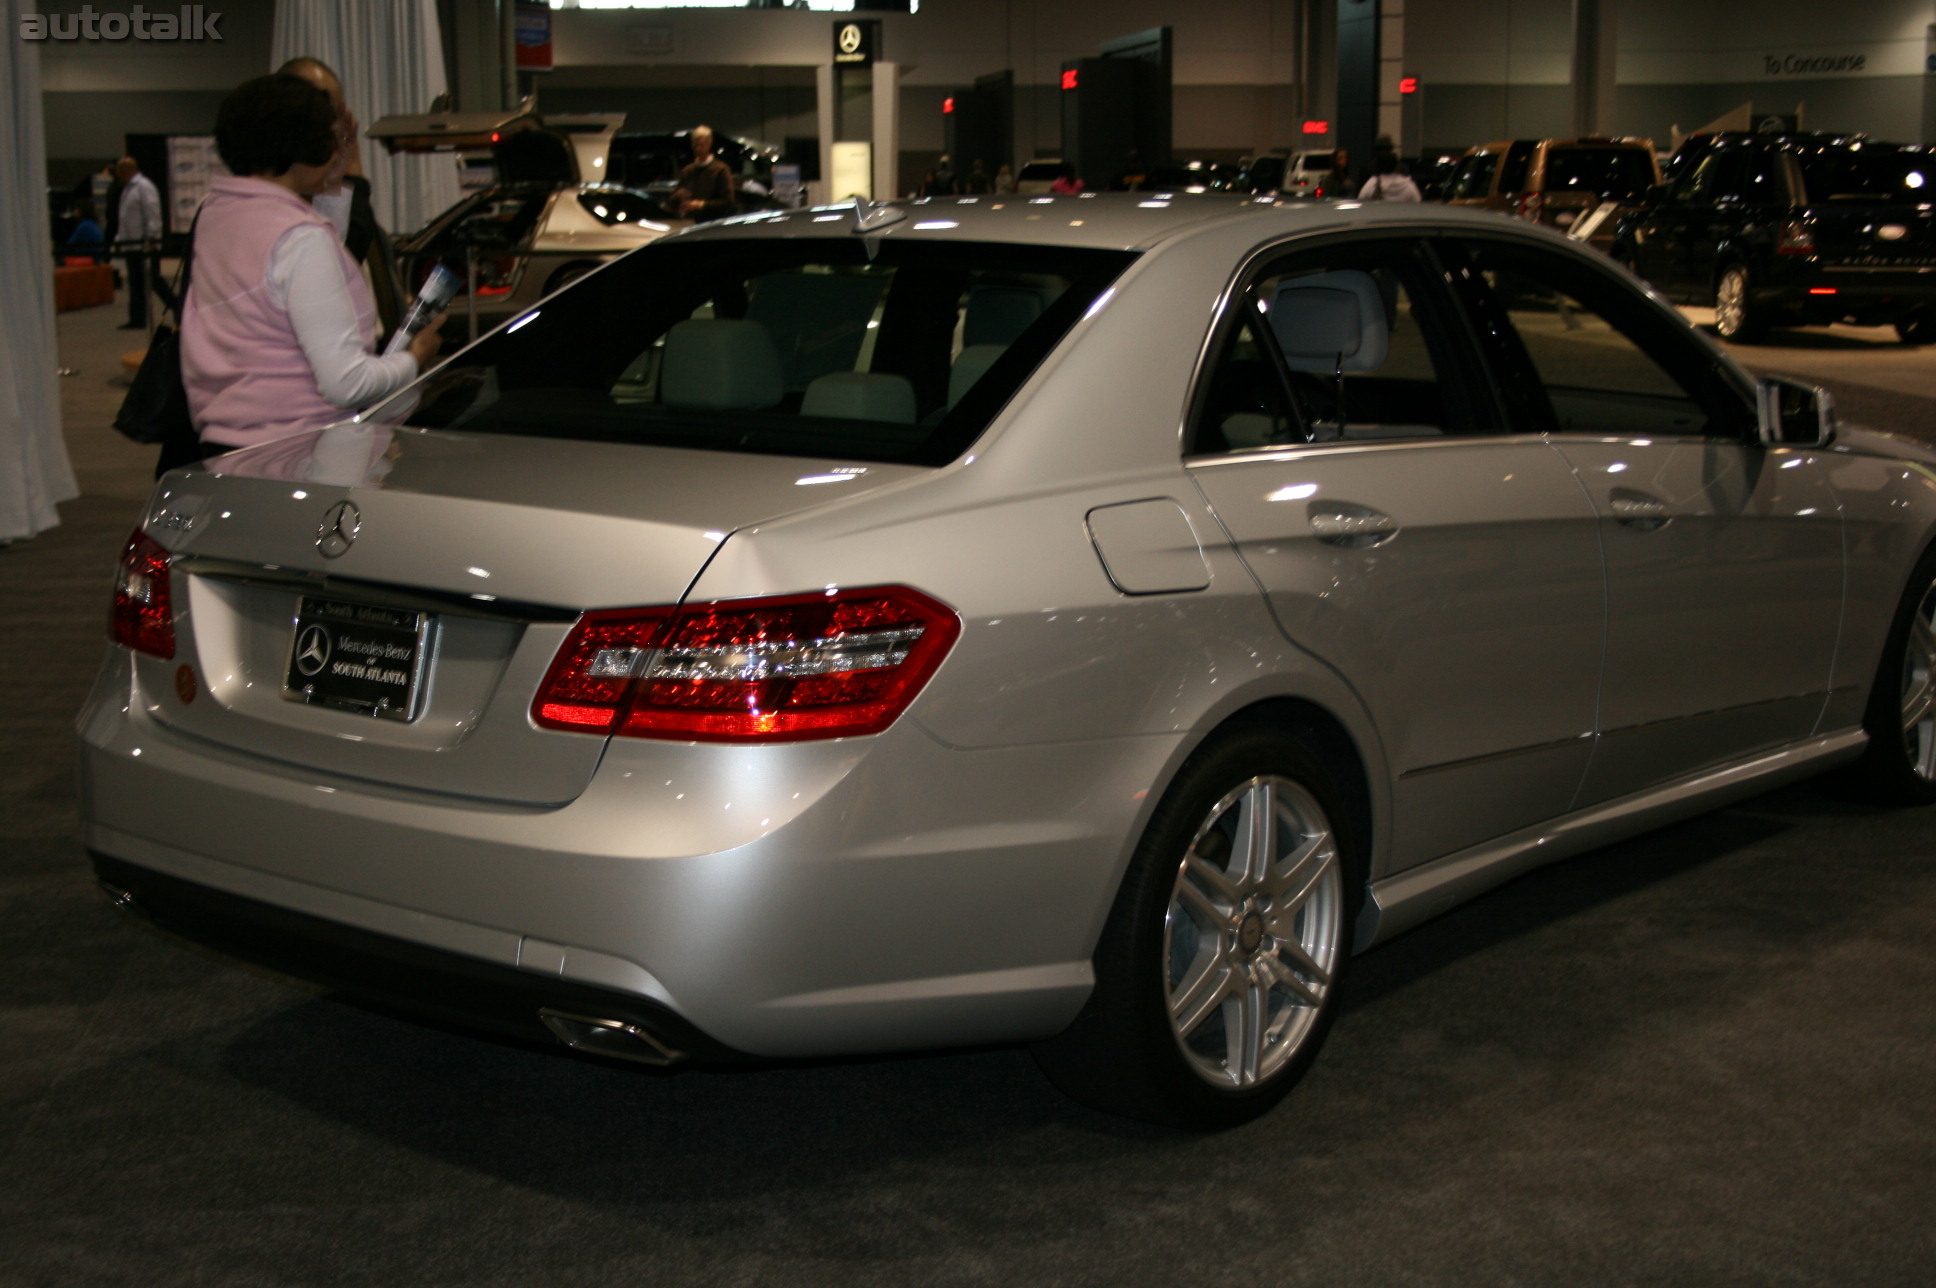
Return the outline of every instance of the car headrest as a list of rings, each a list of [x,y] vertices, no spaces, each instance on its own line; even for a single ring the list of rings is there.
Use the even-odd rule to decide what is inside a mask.
[[[1370,273],[1360,270],[1337,270],[1292,279],[1279,286],[1269,306],[1270,325],[1288,364],[1293,371],[1322,373],[1370,371],[1382,366],[1388,353],[1389,328],[1381,291]]]
[[[806,388],[801,407],[801,415],[912,424],[915,420],[916,400],[912,384],[904,377],[889,373],[838,372],[818,377]]]
[[[964,308],[963,340],[964,346],[978,346],[986,344],[1006,345],[1015,341],[1045,310],[1043,292],[1024,286],[1001,286],[987,285],[972,288]]]
[[[951,409],[1006,351],[1006,346],[998,344],[978,344],[965,347],[955,360],[950,372],[947,390],[947,406]]]
[[[667,333],[660,384],[661,400],[666,406],[719,410],[753,410],[774,407],[784,394],[780,359],[771,338],[759,323],[741,319],[689,319],[673,326]]]

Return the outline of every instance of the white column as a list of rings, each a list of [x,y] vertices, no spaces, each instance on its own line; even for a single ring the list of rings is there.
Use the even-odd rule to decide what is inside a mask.
[[[836,136],[837,115],[835,94],[836,71],[831,63],[821,63],[816,69],[817,129],[820,179],[808,187],[810,204],[823,204],[828,201],[833,170],[832,151]]]
[[[898,64],[891,62],[875,62],[872,68],[872,91],[873,199],[887,200],[900,195],[898,174],[899,124]]]

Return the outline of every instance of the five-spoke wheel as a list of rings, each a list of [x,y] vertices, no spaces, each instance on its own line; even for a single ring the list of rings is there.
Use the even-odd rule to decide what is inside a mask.
[[[1299,1048],[1330,992],[1340,953],[1344,895],[1339,853],[1329,818],[1308,789],[1287,777],[1268,774],[1237,785],[1211,807],[1178,868],[1164,924],[1167,1007],[1174,1036],[1195,1072],[1216,1087],[1249,1087],[1271,1079]]]
[[[1363,889],[1358,830],[1344,792],[1350,754],[1321,739],[1257,718],[1219,732],[1183,767],[1153,812],[1093,958],[1097,983],[1087,1005],[1067,1031],[1035,1047],[1042,1068],[1067,1092],[1102,1109],[1147,1120],[1199,1129],[1232,1126],[1269,1110],[1312,1063],[1333,1015]]]

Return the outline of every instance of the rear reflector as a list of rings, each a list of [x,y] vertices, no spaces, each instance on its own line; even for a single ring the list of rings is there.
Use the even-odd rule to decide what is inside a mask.
[[[120,645],[164,659],[176,656],[171,604],[170,553],[137,528],[124,548],[118,567],[110,625],[111,638]]]
[[[1808,289],[1808,294],[1818,296],[1831,296],[1838,294],[1838,288],[1828,287],[1816,287]]]
[[[533,704],[532,718],[539,727],[686,741],[778,741],[864,735],[886,730],[925,685],[959,633],[959,619],[945,605],[907,587],[878,587],[660,608],[593,612],[581,618],[561,648]]]

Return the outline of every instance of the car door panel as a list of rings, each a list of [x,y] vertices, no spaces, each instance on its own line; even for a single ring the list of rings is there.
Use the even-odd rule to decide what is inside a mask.
[[[1582,804],[1605,800],[1764,748],[1807,737],[1814,729],[1826,702],[1841,615],[1843,556],[1837,503],[1818,455],[1715,439],[1568,438],[1555,441],[1600,511],[1608,582],[1607,667],[1600,707],[1600,747],[1582,795]]]
[[[1357,689],[1385,737],[1394,789],[1393,867],[1407,867],[1566,811],[1574,799],[1589,758],[1605,611],[1593,510],[1562,460],[1540,440],[1439,440],[1363,447],[1315,448],[1258,459],[1229,458],[1197,466],[1191,473],[1265,592],[1285,635],[1336,668]]]

